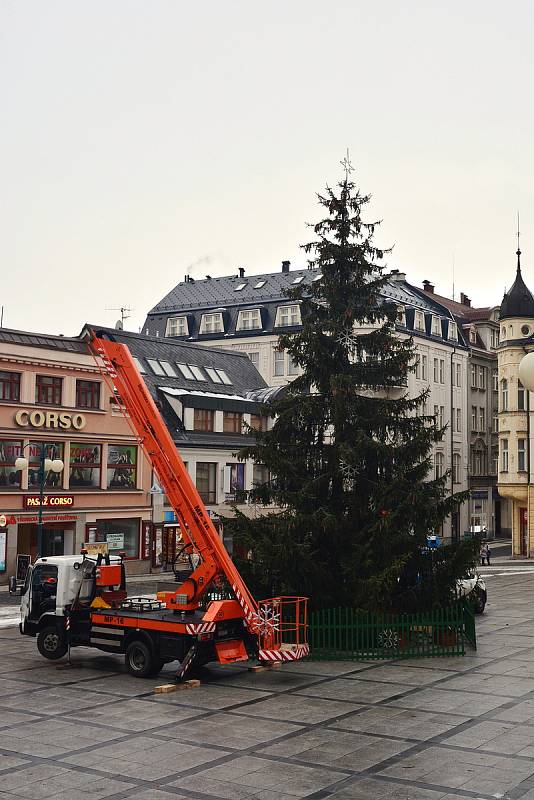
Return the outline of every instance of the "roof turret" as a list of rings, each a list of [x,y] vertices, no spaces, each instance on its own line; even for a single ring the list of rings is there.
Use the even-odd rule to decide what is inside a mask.
[[[517,271],[515,280],[509,292],[505,292],[500,309],[500,319],[517,318],[534,318],[534,297],[526,285],[522,277],[520,261],[521,251],[518,246],[517,254]]]

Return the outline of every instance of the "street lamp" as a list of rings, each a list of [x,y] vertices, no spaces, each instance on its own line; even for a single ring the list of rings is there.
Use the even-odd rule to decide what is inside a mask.
[[[519,377],[523,386],[529,391],[534,391],[534,352],[530,352],[523,357],[519,365]]]
[[[37,557],[41,557],[43,540],[43,502],[46,477],[49,472],[60,473],[64,467],[64,462],[60,459],[50,459],[46,457],[46,443],[37,443],[40,449],[39,456],[39,470],[38,474],[39,482],[39,497],[38,520],[37,543]],[[21,471],[28,468],[30,462],[26,457],[22,456],[15,459],[15,469]],[[29,443],[22,448],[24,449],[29,446],[34,443]]]

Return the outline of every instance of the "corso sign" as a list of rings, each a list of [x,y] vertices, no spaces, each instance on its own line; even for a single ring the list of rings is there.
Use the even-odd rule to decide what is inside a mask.
[[[31,411],[27,410],[20,410],[16,412],[14,419],[17,425],[21,427],[48,428],[73,429],[80,430],[86,426],[86,420],[84,415],[79,413],[72,414],[63,412],[35,410]]]

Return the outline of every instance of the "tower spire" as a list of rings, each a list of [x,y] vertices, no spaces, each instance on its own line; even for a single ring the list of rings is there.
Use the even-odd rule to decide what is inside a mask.
[[[521,270],[520,259],[521,254],[520,245],[520,239],[519,216],[519,212],[517,212],[517,249],[516,253],[517,257],[517,270],[518,274]]]

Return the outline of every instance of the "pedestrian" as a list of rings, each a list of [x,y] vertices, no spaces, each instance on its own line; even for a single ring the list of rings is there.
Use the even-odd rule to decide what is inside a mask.
[[[487,565],[488,566],[490,566],[491,550],[489,544],[490,543],[486,543],[485,548],[485,554]]]
[[[483,567],[485,564],[485,557],[486,553],[485,546],[484,542],[481,546],[480,553],[480,562]]]

